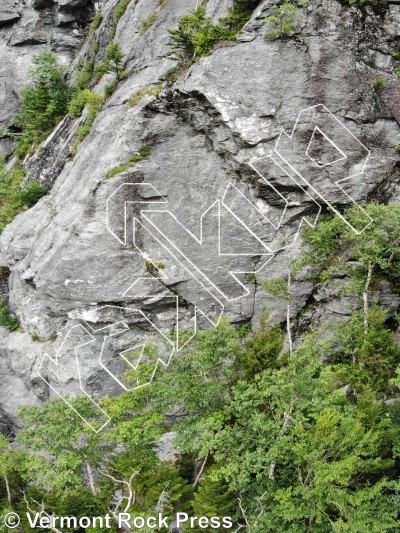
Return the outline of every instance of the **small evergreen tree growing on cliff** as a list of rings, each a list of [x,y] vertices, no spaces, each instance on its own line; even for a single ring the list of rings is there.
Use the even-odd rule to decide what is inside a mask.
[[[32,65],[28,73],[29,83],[23,90],[21,94],[20,110],[14,119],[14,124],[22,130],[23,135],[17,138],[17,151],[18,155],[25,155],[33,145],[43,141],[56,125],[68,112],[68,105],[71,95],[71,89],[64,77],[64,68],[58,62],[53,52],[45,51],[33,56]]]
[[[235,40],[238,34],[245,24],[251,19],[253,2],[235,2],[233,6],[228,9],[228,14],[226,17],[219,19],[218,24],[214,24],[211,18],[207,16],[205,6],[200,6],[194,10],[191,14],[184,16],[179,19],[178,28],[169,31],[170,37],[168,45],[172,50],[172,58],[177,59],[183,67],[188,66],[201,58],[210,54],[218,42]]]

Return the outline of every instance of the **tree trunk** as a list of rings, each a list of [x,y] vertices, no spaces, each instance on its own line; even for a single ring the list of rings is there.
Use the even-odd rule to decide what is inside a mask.
[[[89,482],[92,494],[95,496],[97,495],[97,490],[95,482],[92,468],[89,462],[87,462],[86,465],[87,472],[89,480]]]
[[[11,495],[9,483],[8,478],[6,475],[4,476],[5,482],[8,502],[11,503]]]
[[[369,261],[368,267],[368,271],[367,278],[365,283],[363,296],[364,306],[364,335],[366,336],[368,332],[368,310],[369,312],[368,294],[369,288],[371,281],[373,270],[373,264]]]

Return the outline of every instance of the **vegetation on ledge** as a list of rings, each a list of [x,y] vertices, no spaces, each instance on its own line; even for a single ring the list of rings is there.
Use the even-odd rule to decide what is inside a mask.
[[[206,16],[206,8],[201,6],[194,10],[191,14],[180,18],[177,29],[169,30],[170,38],[168,45],[172,50],[172,57],[178,60],[181,66],[188,66],[201,58],[210,54],[218,43],[222,41],[234,41],[243,27],[250,19],[253,11],[249,8],[250,4],[245,2],[235,2],[234,6],[228,9],[228,16],[220,19],[217,25],[213,23],[210,17]]]

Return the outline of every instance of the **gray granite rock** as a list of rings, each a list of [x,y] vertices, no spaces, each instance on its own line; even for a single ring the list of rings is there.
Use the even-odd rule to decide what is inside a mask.
[[[9,302],[26,333],[8,333],[2,330],[2,375],[11,380],[6,392],[0,392],[0,407],[15,416],[17,404],[41,402],[50,392],[38,378],[38,366],[44,353],[55,356],[64,333],[84,318],[94,327],[108,326],[118,319],[119,308],[129,305],[143,309],[164,335],[170,335],[175,326],[174,295],[181,297],[183,323],[193,325],[194,307],[217,313],[219,301],[223,301],[224,311],[233,323],[257,322],[264,307],[268,307],[272,321],[286,323],[287,304],[261,289],[260,280],[285,277],[289,261],[302,253],[301,242],[273,257],[266,252],[292,242],[304,216],[317,217],[317,200],[310,183],[301,188],[280,168],[269,160],[282,129],[291,134],[300,111],[323,103],[371,152],[365,173],[352,177],[348,191],[357,202],[372,198],[391,199],[398,178],[396,145],[400,144],[399,111],[400,80],[394,73],[393,53],[400,17],[398,6],[391,6],[383,20],[370,14],[363,20],[358,11],[328,0],[312,0],[293,39],[267,41],[265,20],[275,2],[262,1],[235,44],[223,45],[181,74],[176,82],[165,82],[168,71],[176,65],[168,50],[168,30],[177,26],[179,17],[193,10],[197,1],[172,0],[161,8],[156,0],[138,0],[129,4],[116,29],[116,39],[124,51],[129,75],[106,103],[74,157],[69,157],[79,122],[66,117],[26,166],[51,192],[33,208],[19,215],[0,237],[0,265],[10,269]],[[29,35],[50,37],[74,80],[78,63],[89,59],[94,40],[99,43],[98,60],[105,55],[116,1],[103,4],[103,22],[77,52],[82,37],[56,31],[44,21],[49,4],[38,2],[21,11],[22,17],[3,37],[0,30],[0,54],[6,59],[0,73],[0,98],[13,94],[0,114],[1,125],[7,125],[16,108],[16,97],[24,81],[24,75],[32,54],[42,47],[25,42]],[[306,322],[318,327],[349,316],[356,303],[341,294],[342,279],[335,280],[331,286],[315,287],[307,273],[292,285],[291,322],[300,333]],[[107,231],[107,200],[126,183],[136,184],[126,199],[136,204],[128,214],[139,216],[141,225],[136,249],[129,240],[126,245]],[[328,168],[317,179],[319,193],[342,208],[352,202],[334,186],[335,171]],[[92,360],[85,372],[85,387],[96,396],[114,392]],[[216,200],[228,199],[233,191],[229,210],[222,208],[223,249],[218,253],[213,212],[209,210]],[[126,162],[145,145],[151,150],[150,157],[106,180],[107,172]],[[245,219],[261,238],[256,241],[230,211],[245,213],[244,194],[258,208]],[[176,218],[158,213],[140,214],[139,203],[165,200],[162,210],[168,209]],[[126,102],[139,91],[162,83],[160,96],[146,96],[132,108]],[[85,8],[87,2],[58,0],[54,7],[68,14]],[[204,213],[208,238],[202,246],[180,228],[176,220],[199,239],[201,218]],[[149,264],[162,263],[163,279],[150,289]],[[224,15],[228,1],[209,1],[208,13],[216,19]],[[177,257],[156,239],[165,239],[184,247],[188,255]],[[136,317],[129,325],[139,331],[138,338],[147,336],[142,320]],[[284,228],[278,232],[270,222],[281,216],[287,201]],[[385,91],[378,95],[371,82],[378,77],[386,78]],[[197,283],[187,264],[201,266],[203,285]],[[156,11],[157,19],[145,33],[141,22]],[[116,218],[123,222],[123,203],[113,207]],[[102,305],[111,305],[106,318],[96,312]],[[381,300],[388,303],[391,294],[384,286]],[[77,375],[67,374],[64,381],[77,383]],[[339,144],[348,142],[345,131],[337,137]],[[236,280],[229,272],[239,270]],[[244,257],[231,256],[240,250]],[[102,82],[92,90],[101,91]],[[136,282],[134,292],[127,290]],[[244,272],[258,272],[246,277]]]

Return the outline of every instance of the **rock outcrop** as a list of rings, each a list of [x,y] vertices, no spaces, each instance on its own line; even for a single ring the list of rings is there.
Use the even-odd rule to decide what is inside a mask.
[[[136,330],[134,339],[152,338],[142,316],[127,317],[123,309],[139,308],[164,335],[169,336],[176,326],[176,295],[180,304],[180,323],[192,327],[196,308],[200,327],[223,310],[233,323],[257,322],[263,307],[268,306],[272,321],[284,322],[288,306],[259,288],[258,280],[284,276],[290,259],[301,253],[300,241],[285,249],[285,243],[292,242],[304,215],[316,219],[322,196],[340,209],[352,203],[375,199],[397,201],[400,81],[394,72],[400,22],[400,5],[390,5],[384,15],[360,11],[335,1],[312,0],[302,13],[296,33],[289,39],[266,40],[266,19],[276,5],[271,0],[261,1],[235,43],[222,43],[210,54],[170,81],[176,61],[171,59],[168,30],[177,27],[179,17],[192,11],[199,2],[132,0],[117,24],[115,38],[124,52],[129,76],[121,82],[96,118],[91,132],[71,157],[71,148],[78,123],[68,116],[27,165],[50,191],[35,207],[17,217],[0,237],[0,265],[9,269],[9,304],[19,318],[24,332],[9,333],[1,328],[1,375],[0,408],[13,417],[19,404],[41,402],[51,394],[38,372],[44,354],[56,355],[68,330],[83,319],[97,331],[123,318]],[[9,125],[32,53],[51,45],[64,63],[70,65],[69,75],[73,80],[78,66],[91,57],[94,40],[98,44],[97,59],[104,57],[118,1],[111,0],[102,6],[82,0],[32,1],[27,7],[15,0],[0,8],[2,71],[0,93],[3,102],[0,125]],[[300,111],[322,104],[371,152],[366,167],[349,181],[348,196],[338,192],[334,167],[326,167],[314,195],[312,183],[296,185],[288,176],[289,169],[270,164],[281,129],[291,134]],[[340,293],[341,280],[315,288],[306,273],[292,285],[292,324],[300,331],[306,322],[317,326],[351,314],[355,303]],[[79,377],[71,351],[70,370],[61,377],[65,384],[83,379],[85,390],[95,398],[120,391],[92,352]],[[149,156],[107,180],[107,174],[146,147]],[[231,4],[228,0],[208,0],[207,11],[215,19],[224,15]],[[84,39],[82,29],[98,9],[103,10],[102,23]],[[384,290],[375,297],[387,300],[394,309],[400,303]],[[280,218],[286,206],[284,227],[277,230],[270,222]],[[347,132],[340,133],[341,151],[349,150]],[[143,21],[156,12],[153,24],[144,32]],[[377,91],[372,80],[385,79],[383,92]],[[156,97],[148,89],[161,84],[163,88]],[[113,204],[117,189],[129,191]],[[127,105],[131,97],[141,92],[136,105]],[[101,81],[92,89],[100,92],[105,83]],[[246,214],[246,201],[256,207]],[[139,220],[133,233],[131,224],[133,217]],[[124,227],[125,203],[129,225]],[[143,203],[148,203],[150,214],[144,213]],[[116,345],[115,358],[124,345]],[[319,158],[318,145],[311,156]],[[202,214],[204,225],[200,244]]]
[[[85,30],[93,17],[96,9],[100,8],[101,3],[90,0],[78,0],[74,1],[66,0],[2,0],[0,8],[0,55],[1,59],[0,74],[0,129],[11,125],[13,117],[18,108],[18,96],[22,87],[26,84],[27,74],[33,55],[44,49],[51,47],[56,53],[61,63],[68,67],[76,57],[83,43]],[[0,141],[0,157],[8,154],[12,149],[12,145],[9,140],[4,139]]]

